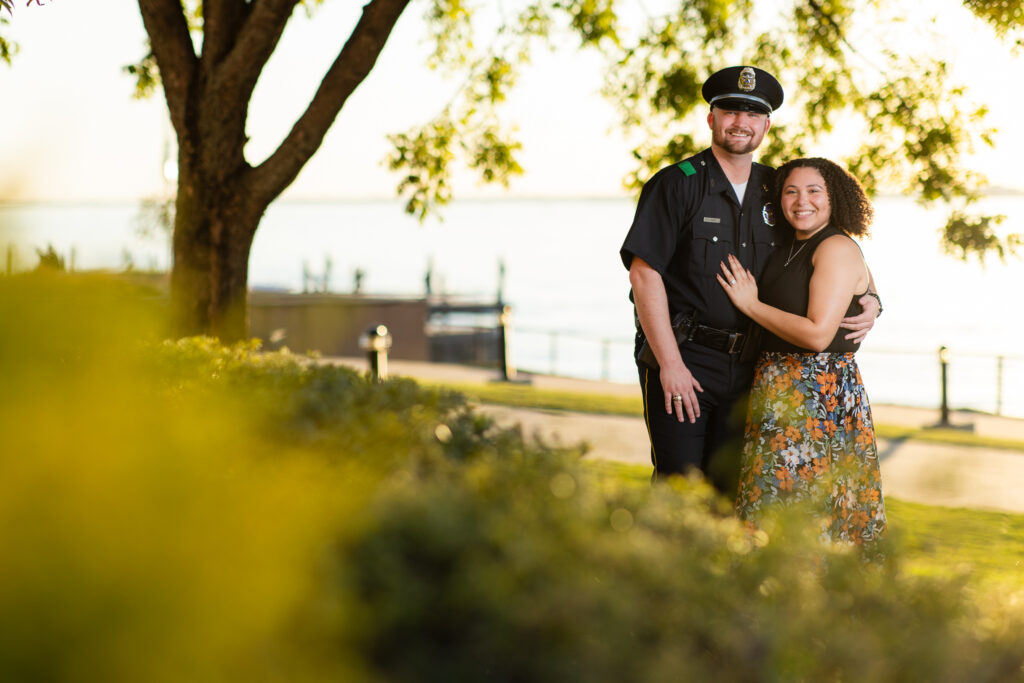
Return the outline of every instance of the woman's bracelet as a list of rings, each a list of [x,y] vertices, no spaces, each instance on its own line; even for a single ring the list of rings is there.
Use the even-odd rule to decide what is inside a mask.
[[[876,314],[876,318],[882,314],[883,309],[881,300],[879,295],[875,292],[867,291],[867,295],[874,297],[878,303],[879,307],[878,313]]]

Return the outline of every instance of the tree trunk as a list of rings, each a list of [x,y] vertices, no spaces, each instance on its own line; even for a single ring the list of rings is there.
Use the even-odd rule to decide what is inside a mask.
[[[198,177],[180,177],[173,238],[174,261],[171,280],[171,310],[174,333],[182,336],[208,334],[228,343],[247,337],[248,260],[253,238],[265,206],[258,206],[243,187],[228,188]]]
[[[291,183],[319,147],[346,100],[371,71],[391,31],[410,0],[370,0],[308,106],[275,152],[255,168],[244,159],[248,106],[258,80],[299,0],[221,0],[204,5],[202,53],[197,55],[181,0],[139,0],[139,6],[159,70],[170,117],[177,136],[179,182],[173,240],[171,307],[173,333],[180,335],[211,334],[228,343],[247,337],[248,258],[255,232],[267,206]]]

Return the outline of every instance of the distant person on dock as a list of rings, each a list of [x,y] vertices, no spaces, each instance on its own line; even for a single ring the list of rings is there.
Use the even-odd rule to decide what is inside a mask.
[[[859,301],[869,290],[871,277],[858,244],[851,237],[867,235],[874,211],[859,182],[843,168],[825,158],[792,159],[777,171],[773,200],[780,208],[784,225],[794,237],[770,257],[757,281],[732,253],[720,265],[718,282],[738,310],[758,324],[758,333],[747,342],[760,348],[751,393],[736,508],[741,518],[755,520],[773,505],[807,502],[820,507],[824,536],[838,542],[869,546],[886,528],[878,455],[870,407],[855,358],[858,344],[844,337],[840,320],[863,312]]]
[[[746,399],[753,381],[754,360],[741,355],[751,321],[734,307],[715,279],[724,258],[735,253],[741,265],[758,277],[772,252],[789,244],[790,235],[775,226],[775,211],[769,196],[772,168],[753,162],[753,155],[771,126],[770,116],[783,102],[783,88],[771,74],[752,66],[733,66],[714,73],[703,83],[702,94],[711,107],[707,119],[712,135],[712,146],[681,162],[659,170],[642,188],[634,220],[619,253],[629,273],[637,324],[636,355],[655,480],[699,468],[719,491],[732,498],[736,492]],[[859,343],[871,328],[880,306],[872,296],[860,300],[866,312],[842,323],[852,341]]]

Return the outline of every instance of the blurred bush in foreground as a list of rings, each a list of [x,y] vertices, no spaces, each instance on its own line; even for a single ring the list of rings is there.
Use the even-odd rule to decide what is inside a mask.
[[[102,278],[41,274],[0,279],[0,377],[0,538],[4,538],[4,558],[0,566],[0,679],[14,681],[191,681],[288,679],[287,671],[310,677],[322,670],[289,635],[297,604],[307,602],[315,589],[309,569],[327,539],[346,527],[348,517],[365,499],[362,473],[323,466],[307,457],[292,457],[290,445],[261,439],[243,395],[232,401],[197,387],[179,392],[158,358],[158,307],[147,293]],[[347,662],[334,660],[330,670],[345,669]]]
[[[821,547],[792,519],[780,519],[757,535],[745,531],[698,481],[638,490],[595,475],[573,454],[529,443],[472,412],[461,397],[398,379],[379,386],[351,371],[280,353],[260,354],[256,344],[226,348],[209,339],[160,341],[159,303],[146,292],[99,278],[41,273],[0,279],[0,533],[5,551],[0,567],[0,679],[20,681],[802,681],[1023,681],[1024,632],[1018,595],[976,596],[955,582],[905,576],[894,543],[885,564],[866,566],[853,554]]]
[[[687,481],[646,491],[602,487],[583,470],[557,467],[529,458],[473,462],[452,481],[402,479],[385,483],[373,504],[374,527],[337,555],[337,581],[355,594],[362,608],[357,641],[385,680],[394,681],[965,681],[1023,681],[1024,644],[1019,599],[1004,595],[971,601],[960,584],[903,576],[895,546],[886,565],[865,566],[857,554],[821,547],[802,517],[778,518],[764,534],[749,535],[731,518],[716,514],[716,503],[703,485]]]

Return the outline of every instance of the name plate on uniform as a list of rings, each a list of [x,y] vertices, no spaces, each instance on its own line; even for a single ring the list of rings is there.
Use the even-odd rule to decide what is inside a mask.
[[[716,217],[710,217],[706,216],[702,219],[706,223],[721,223],[721,219]]]

